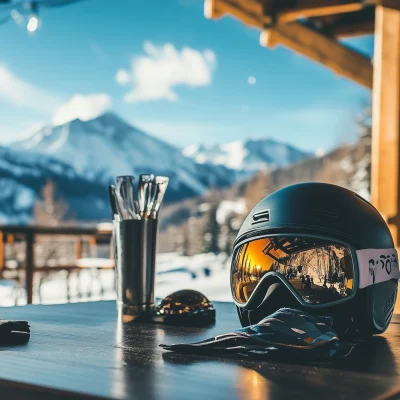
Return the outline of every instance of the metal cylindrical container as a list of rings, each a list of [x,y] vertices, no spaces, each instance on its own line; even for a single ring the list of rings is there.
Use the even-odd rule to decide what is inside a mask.
[[[116,264],[117,302],[118,314],[124,321],[128,322],[141,317],[150,316],[153,310],[154,304],[155,267],[158,221],[151,219],[145,219],[141,220],[131,220],[115,221],[113,233],[114,237],[114,245]]]

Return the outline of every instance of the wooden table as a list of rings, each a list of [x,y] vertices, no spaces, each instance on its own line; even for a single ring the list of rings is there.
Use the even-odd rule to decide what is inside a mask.
[[[165,326],[160,324],[140,323],[118,326],[116,319],[114,302],[94,302],[61,305],[0,308],[0,314],[2,319],[25,319],[30,322],[32,330],[31,341],[26,345],[0,348],[0,388],[1,398],[25,399],[115,398],[144,399],[276,399],[385,399],[400,398],[400,318],[396,317],[386,334],[359,344],[352,357],[344,361],[303,365],[271,362],[255,362],[186,356],[165,352],[158,345],[162,343],[192,342],[237,329],[239,324],[234,307],[231,303],[217,303],[217,324],[211,328],[196,328]]]

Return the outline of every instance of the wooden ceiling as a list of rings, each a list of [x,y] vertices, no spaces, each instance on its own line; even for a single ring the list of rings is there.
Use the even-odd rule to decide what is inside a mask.
[[[205,14],[207,18],[218,19],[229,14],[247,25],[261,30],[260,44],[267,47],[272,48],[278,45],[283,45],[328,67],[338,74],[346,77],[368,88],[372,88],[373,67],[370,59],[339,42],[341,38],[374,33],[375,19],[375,6],[380,5],[391,8],[400,9],[400,0],[254,0],[205,0]]]

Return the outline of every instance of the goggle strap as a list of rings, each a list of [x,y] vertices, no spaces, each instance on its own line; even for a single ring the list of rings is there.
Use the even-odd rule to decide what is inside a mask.
[[[393,279],[400,279],[400,275],[399,268],[397,251],[393,248],[387,249],[364,249],[356,251],[359,270],[359,288],[364,288],[374,284],[384,282]]]

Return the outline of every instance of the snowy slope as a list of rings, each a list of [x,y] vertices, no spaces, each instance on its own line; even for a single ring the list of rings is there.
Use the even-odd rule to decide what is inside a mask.
[[[71,217],[86,220],[101,219],[109,216],[109,209],[106,191],[104,185],[83,178],[69,165],[47,156],[41,154],[21,152],[0,146],[0,223],[15,223],[22,224],[30,222],[32,217],[32,209],[35,202],[40,196],[43,187],[49,179],[56,183],[58,194],[66,200],[70,207]]]
[[[235,174],[224,166],[200,165],[193,160],[181,154],[180,150],[160,140],[141,131],[130,125],[115,114],[108,112],[92,120],[84,121],[77,119],[60,126],[49,126],[42,129],[27,140],[16,143],[12,147],[29,152],[36,152],[48,155],[72,166],[77,173],[90,180],[107,183],[117,175],[129,174],[136,175],[147,172],[169,175],[171,179],[171,185],[167,194],[170,200],[187,197],[204,193],[210,185],[221,187],[229,186],[236,180]]]
[[[183,154],[195,160],[199,163],[209,163],[215,165],[223,165],[227,167],[238,171],[252,173],[265,169],[274,169],[288,166],[300,161],[310,156],[310,154],[287,144],[278,142],[271,139],[260,139],[256,140],[237,141],[223,144],[210,146],[200,145],[190,145],[183,150]]]

